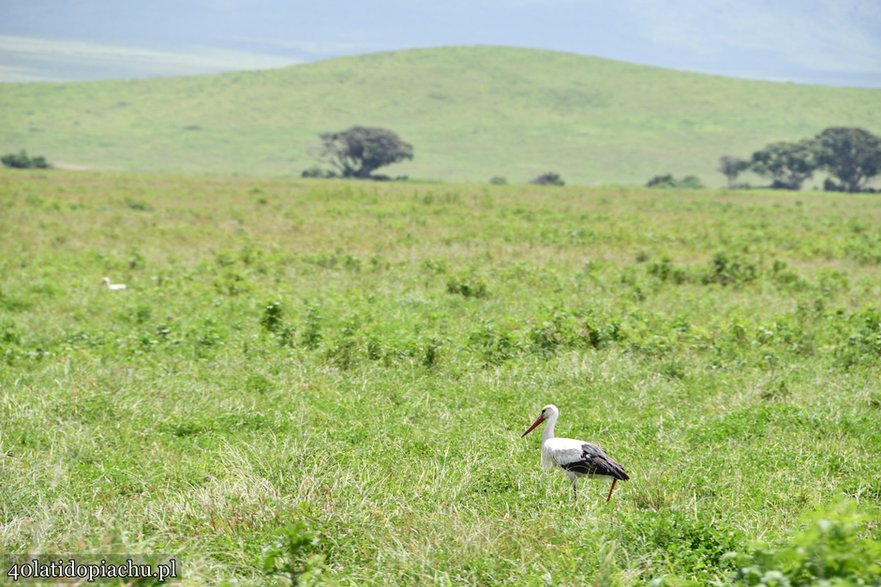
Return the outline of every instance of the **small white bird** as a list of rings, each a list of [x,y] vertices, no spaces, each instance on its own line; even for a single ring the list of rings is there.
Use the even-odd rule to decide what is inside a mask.
[[[104,277],[101,282],[108,290],[113,291],[120,291],[127,290],[128,286],[124,284],[117,284],[111,283],[110,277]]]
[[[554,405],[547,405],[542,410],[540,415],[520,437],[524,437],[541,423],[547,421],[542,437],[541,452],[541,463],[543,468],[549,469],[557,465],[568,476],[572,484],[574,497],[577,501],[577,477],[584,476],[611,480],[612,483],[607,498],[608,503],[618,480],[627,481],[629,477],[621,465],[606,454],[602,448],[593,444],[574,439],[554,437],[554,428],[559,415],[559,409]]]

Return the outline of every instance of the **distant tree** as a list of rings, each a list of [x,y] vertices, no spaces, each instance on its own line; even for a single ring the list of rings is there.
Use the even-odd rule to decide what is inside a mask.
[[[728,188],[733,190],[738,175],[749,168],[749,162],[735,156],[727,155],[723,155],[719,161],[719,171],[726,176],[728,183]]]
[[[811,138],[796,143],[786,142],[779,142],[770,144],[763,149],[753,153],[748,167],[756,173],[772,180],[771,188],[797,190],[801,189],[803,182],[811,177],[818,167],[817,158],[817,142]]]
[[[552,172],[548,172],[531,179],[530,183],[538,185],[545,185],[564,186],[565,183],[558,173]]]
[[[505,177],[501,176],[495,176],[490,179],[490,184],[495,185],[505,185],[507,184],[507,180]]]
[[[324,133],[320,135],[323,148],[321,156],[337,169],[340,175],[346,178],[369,179],[373,171],[381,167],[402,161],[413,159],[413,147],[388,128],[354,126],[344,131]]]
[[[881,173],[881,138],[861,128],[845,127],[829,127],[815,137],[818,143],[817,164],[839,180],[838,184],[828,179],[824,184],[824,188],[828,191],[860,192],[864,190],[868,181]]]
[[[646,187],[653,188],[668,188],[675,187],[675,180],[672,174],[667,174],[663,175],[657,175],[651,178],[645,185]]]
[[[676,178],[671,174],[653,176],[646,184],[646,187],[655,188],[700,189],[704,188],[704,186],[699,178],[693,175],[686,176],[680,179]]]
[[[0,162],[7,167],[25,169],[36,168],[45,169],[51,167],[43,156],[30,157],[25,150],[21,150],[18,154],[8,154],[0,157]]]

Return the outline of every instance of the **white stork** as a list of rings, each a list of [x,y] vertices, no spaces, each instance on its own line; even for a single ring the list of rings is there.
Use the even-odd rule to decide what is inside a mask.
[[[101,282],[108,290],[113,291],[120,291],[127,290],[128,286],[124,284],[117,284],[111,283],[110,277],[104,277]]]
[[[612,483],[607,498],[608,503],[618,480],[627,481],[629,477],[621,465],[606,454],[602,448],[593,444],[574,439],[554,437],[554,428],[559,415],[559,409],[554,405],[547,405],[541,410],[541,414],[520,437],[524,437],[541,423],[548,421],[542,434],[541,453],[542,468],[549,469],[557,465],[571,480],[575,500],[577,500],[577,491],[576,484],[578,477],[585,476],[606,479],[610,479]]]

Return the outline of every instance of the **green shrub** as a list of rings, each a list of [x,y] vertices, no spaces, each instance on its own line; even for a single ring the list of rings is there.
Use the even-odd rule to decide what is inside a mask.
[[[724,252],[719,252],[712,259],[709,268],[702,278],[704,284],[716,283],[724,286],[751,282],[756,279],[757,271],[756,266],[735,255],[730,255]]]
[[[554,172],[548,172],[531,179],[530,183],[537,185],[543,185],[564,186],[565,183],[559,174]]]
[[[881,585],[881,541],[863,536],[864,524],[870,519],[868,515],[858,513],[855,502],[845,501],[831,508],[817,510],[808,516],[806,527],[790,536],[786,543],[776,547],[764,545],[758,546],[749,555],[735,557],[738,567],[732,578],[733,585],[760,586],[836,586]]]
[[[685,269],[674,266],[672,261],[668,256],[664,255],[660,260],[649,263],[647,270],[648,274],[653,276],[664,282],[669,281],[676,284],[682,284],[688,281],[688,274]]]
[[[441,357],[442,349],[444,342],[441,338],[435,336],[431,336],[423,343],[421,350],[421,365],[427,368],[433,368],[439,365]]]
[[[569,347],[576,338],[576,324],[569,312],[564,309],[554,309],[549,316],[541,317],[533,324],[528,333],[529,340],[534,351],[545,353],[554,353],[558,347]]]
[[[836,349],[837,357],[842,364],[847,367],[859,364],[866,364],[873,363],[881,359],[881,310],[875,307],[870,307],[853,314],[847,319],[843,334],[846,338]]]
[[[27,169],[31,169],[35,168],[44,169],[50,168],[50,165],[43,156],[30,157],[25,150],[21,150],[18,154],[8,154],[0,157],[0,161],[4,165],[11,168]]]
[[[490,321],[484,321],[468,335],[468,347],[479,355],[484,365],[499,365],[512,358],[516,350],[516,344],[513,336],[507,331]]]
[[[324,556],[318,551],[320,544],[319,536],[302,521],[298,521],[280,528],[276,531],[272,541],[263,548],[262,557],[262,569],[264,574],[268,576],[280,576],[285,578],[290,585],[308,585],[327,584],[323,575],[326,567]]]
[[[282,327],[283,315],[284,314],[282,304],[278,301],[274,301],[267,304],[264,308],[263,314],[260,321],[262,327],[269,332],[276,332]]]
[[[771,269],[771,277],[778,287],[792,291],[804,290],[808,287],[808,283],[793,270],[789,268],[787,264],[779,259],[775,259]]]
[[[357,318],[353,318],[346,323],[336,337],[328,340],[327,346],[326,355],[334,365],[344,370],[349,369],[357,363],[358,359],[358,342],[355,336],[359,324]]]
[[[478,276],[472,275],[463,275],[451,277],[447,282],[447,292],[453,294],[458,294],[468,298],[483,298],[487,297],[488,293],[486,284]]]
[[[670,174],[658,175],[653,177],[646,183],[646,187],[653,188],[666,188],[689,189],[701,189],[705,187],[697,176],[690,175],[679,179]]]

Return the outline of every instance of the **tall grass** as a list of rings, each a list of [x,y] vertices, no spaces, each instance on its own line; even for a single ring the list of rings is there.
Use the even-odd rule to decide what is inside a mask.
[[[879,505],[881,298],[881,208],[873,197],[716,192],[659,194],[638,190],[477,186],[420,186],[82,173],[0,172],[0,549],[9,552],[178,552],[187,584],[311,582],[315,583],[632,584],[747,580],[749,567],[764,576],[809,527],[801,515],[847,497],[864,516]],[[540,471],[537,440],[518,438],[540,407],[551,401],[562,409],[559,433],[601,443],[632,475],[607,506],[603,489],[589,483],[574,505],[564,476]],[[875,517],[854,527],[852,545],[881,538]],[[131,286],[128,292],[109,292],[99,286],[103,275]],[[758,555],[756,540],[780,556]]]

